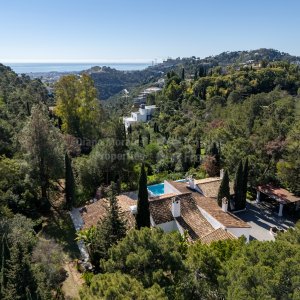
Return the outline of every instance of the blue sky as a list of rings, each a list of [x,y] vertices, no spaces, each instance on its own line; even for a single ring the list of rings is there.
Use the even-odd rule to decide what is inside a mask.
[[[0,62],[36,61],[78,61],[82,62],[137,61],[151,61],[156,58],[160,60],[169,57],[186,57],[194,55],[202,58],[210,55],[214,55],[224,51],[243,50],[262,48],[273,48],[296,55],[300,55],[300,43],[299,36],[300,20],[299,16],[300,6],[300,0],[254,0],[248,1],[236,0],[100,0],[0,0],[0,42]]]

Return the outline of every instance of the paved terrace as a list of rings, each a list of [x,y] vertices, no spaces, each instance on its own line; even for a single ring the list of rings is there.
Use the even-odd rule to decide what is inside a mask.
[[[250,225],[251,225],[250,234],[250,240],[271,241],[276,239],[270,232],[270,227],[278,227],[285,230],[289,228],[294,226],[296,220],[287,215],[283,217],[279,217],[277,213],[277,208],[272,207],[266,203],[262,202],[258,203],[248,201],[247,206],[247,210],[240,212],[234,214],[239,217]]]

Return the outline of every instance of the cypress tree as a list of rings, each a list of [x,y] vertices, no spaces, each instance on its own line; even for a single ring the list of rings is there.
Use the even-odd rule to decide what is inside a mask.
[[[147,144],[149,145],[151,141],[151,137],[149,132],[147,135]]]
[[[150,214],[148,197],[147,182],[147,177],[144,164],[142,164],[141,169],[141,171],[139,181],[138,195],[137,208],[136,221],[136,225],[137,229],[139,229],[143,227],[150,227]]]
[[[139,137],[139,146],[142,147],[143,147],[143,142],[141,134],[140,133],[138,139]]]
[[[185,80],[185,69],[183,68],[182,70],[181,79],[184,80]]]
[[[132,128],[131,124],[130,124],[127,130],[129,135],[130,134],[132,133]]]
[[[6,272],[8,265],[7,267],[7,262],[9,258],[9,248],[7,242],[6,234],[5,233],[2,237],[1,243],[0,246],[1,244],[0,269],[0,299],[4,298],[5,293],[6,281]]]
[[[243,166],[242,159],[239,164],[236,172],[234,185],[235,199],[235,210],[240,210],[244,208],[243,199]]]
[[[200,165],[201,159],[201,143],[200,139],[197,140],[196,151],[196,167]]]
[[[210,150],[210,154],[215,158],[215,164],[217,169],[220,170],[220,157],[219,150],[216,143],[214,142]]]
[[[219,190],[217,198],[218,204],[221,208],[222,206],[222,200],[225,196],[230,202],[230,194],[229,177],[228,172],[229,171],[225,170],[224,174]]]
[[[75,199],[75,183],[74,176],[72,168],[71,158],[69,156],[67,152],[65,155],[65,189],[66,205],[68,209],[71,209]]]
[[[244,207],[246,206],[247,192],[248,178],[249,166],[248,157],[247,157],[244,165],[243,172],[243,203]]]
[[[154,133],[156,133],[156,122],[154,122],[153,129]]]

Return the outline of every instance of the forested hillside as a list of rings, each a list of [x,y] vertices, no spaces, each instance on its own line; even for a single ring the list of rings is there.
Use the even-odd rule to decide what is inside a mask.
[[[179,73],[183,67],[186,73],[187,78],[194,76],[196,72],[208,71],[210,67],[232,65],[239,68],[240,64],[250,63],[248,62],[256,63],[277,61],[300,62],[300,58],[272,49],[259,49],[251,51],[247,51],[225,52],[215,56],[211,56],[204,58],[199,58],[195,57],[185,58],[168,59],[163,62],[140,71],[120,71],[107,67],[94,67],[86,71],[93,78],[96,87],[102,100],[105,100],[110,97],[115,95],[124,89],[132,90],[140,85],[149,83],[155,81],[163,76],[168,72],[172,70]]]
[[[76,259],[79,258],[75,232],[68,213],[71,208],[83,206],[99,193],[109,201],[108,217],[91,229],[80,231],[77,238],[85,241],[89,248],[93,269],[83,270],[83,286],[71,284],[79,299],[218,299],[299,299],[300,246],[299,225],[285,233],[280,233],[274,242],[253,241],[246,244],[243,238],[204,245],[199,242],[189,243],[185,235],[146,228],[132,230],[126,234],[126,222],[116,202],[116,193],[137,190],[141,184],[158,183],[166,179],[181,179],[192,175],[198,179],[218,175],[221,169],[226,169],[232,181],[240,166],[249,162],[249,184],[244,188],[249,200],[253,199],[254,191],[257,184],[274,182],[300,196],[300,69],[290,56],[278,52],[261,50],[260,54],[240,52],[219,55],[215,62],[199,63],[197,59],[177,60],[179,64],[169,61],[164,72],[165,85],[162,91],[148,97],[147,102],[158,107],[151,122],[132,125],[126,131],[122,121],[124,107],[118,109],[119,101],[115,102],[115,115],[100,104],[96,73],[62,77],[55,85],[54,94],[55,108],[42,82],[18,75],[0,64],[0,298],[5,300],[24,299],[65,299],[66,264],[71,261],[80,269]],[[144,83],[155,78],[150,73],[146,77],[132,78],[132,82]],[[244,65],[238,63],[257,58],[257,62]],[[287,61],[272,61],[279,58]]]

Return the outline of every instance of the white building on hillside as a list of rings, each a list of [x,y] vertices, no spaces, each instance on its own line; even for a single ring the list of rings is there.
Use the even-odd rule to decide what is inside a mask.
[[[125,117],[123,118],[123,122],[125,126],[126,129],[132,124],[136,122],[146,122],[150,120],[151,120],[152,117],[156,108],[156,106],[155,105],[151,105],[147,106],[145,104],[141,104],[139,110],[136,112],[132,112],[130,117]]]

